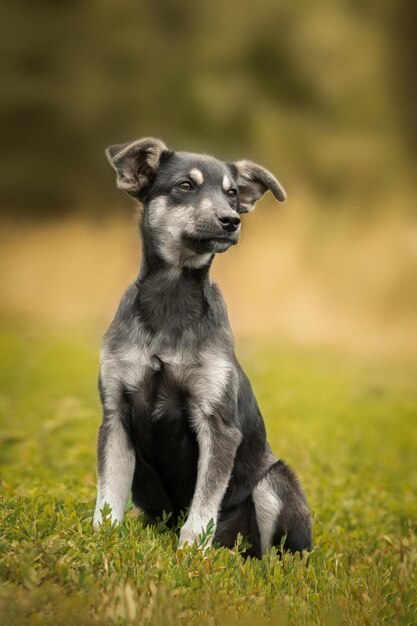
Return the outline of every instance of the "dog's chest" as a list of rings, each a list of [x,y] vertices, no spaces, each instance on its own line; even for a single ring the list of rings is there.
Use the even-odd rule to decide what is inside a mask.
[[[230,359],[220,348],[212,346],[197,350],[180,346],[174,347],[167,347],[155,342],[147,345],[136,344],[123,346],[111,352],[104,349],[102,356],[100,373],[106,399],[112,404],[116,405],[122,389],[127,389],[136,398],[146,404],[154,418],[160,418],[166,413],[181,410],[181,403],[187,398],[188,405],[200,410],[207,415],[222,398],[232,373],[232,364]]]

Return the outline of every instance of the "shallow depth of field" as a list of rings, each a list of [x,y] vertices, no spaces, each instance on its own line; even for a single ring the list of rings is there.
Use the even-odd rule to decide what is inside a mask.
[[[417,4],[408,0],[356,2],[318,0],[314,3],[266,0],[200,0],[118,0],[65,2],[5,0],[0,33],[2,75],[0,181],[0,623],[9,626],[140,624],[146,626],[257,624],[410,625],[417,623],[417,212],[416,38],[413,29]],[[252,214],[243,216],[241,243],[214,261],[213,275],[223,291],[235,335],[237,354],[253,383],[274,452],[293,467],[302,480],[314,518],[314,548],[309,557],[278,556],[273,548],[261,561],[246,559],[243,539],[232,549],[176,550],[178,531],[169,530],[163,520],[152,528],[131,510],[120,527],[105,526],[97,535],[90,528],[96,485],[96,436],[101,417],[96,383],[101,340],[125,288],[139,271],[140,249],[134,203],[114,188],[114,173],[104,159],[105,146],[146,136],[158,136],[173,148],[212,153],[226,160],[250,158],[269,168],[285,186],[289,200],[281,206],[268,193]]]

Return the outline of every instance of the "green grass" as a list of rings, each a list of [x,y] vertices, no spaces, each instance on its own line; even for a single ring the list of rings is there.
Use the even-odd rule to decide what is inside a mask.
[[[292,465],[302,479],[314,517],[314,549],[308,561],[287,555],[281,561],[273,549],[260,561],[242,558],[243,544],[233,550],[211,549],[203,553],[191,547],[176,554],[177,534],[163,525],[149,527],[129,514],[121,527],[106,526],[97,534],[92,534],[91,518],[95,494],[95,443],[100,414],[96,383],[99,344],[90,337],[57,335],[7,328],[0,333],[1,361],[0,428],[0,458],[2,475],[0,537],[0,623],[5,624],[73,624],[138,623],[146,625],[257,623],[271,618],[274,624],[415,624],[417,620],[416,566],[417,562],[416,517],[417,393],[408,364],[358,361],[337,354],[299,351],[292,348],[241,346],[240,359],[250,375],[266,420],[269,438],[275,452]]]

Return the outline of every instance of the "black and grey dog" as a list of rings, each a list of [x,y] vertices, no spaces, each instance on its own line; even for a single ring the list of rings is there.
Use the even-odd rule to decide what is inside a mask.
[[[265,426],[250,384],[235,356],[233,338],[224,301],[218,288],[210,279],[209,269],[215,255],[238,243],[242,214],[252,210],[257,200],[269,189],[279,201],[285,200],[285,192],[273,175],[262,167],[249,161],[225,163],[211,156],[169,150],[161,140],[146,138],[127,144],[111,146],[106,152],[108,160],[117,173],[117,186],[142,203],[141,231],[143,246],[143,260],[138,278],[127,290],[104,340],[99,382],[103,411],[98,443],[98,493],[93,525],[99,527],[105,503],[111,506],[113,520],[122,520],[130,490],[134,504],[154,518],[169,511],[175,519],[181,511],[189,507],[188,517],[180,532],[179,545],[196,542],[212,521],[214,541],[231,548],[240,532],[251,545],[247,553],[260,558],[270,547],[285,540],[285,548],[297,552],[311,547],[311,521],[304,494],[293,471],[274,455],[266,439]]]

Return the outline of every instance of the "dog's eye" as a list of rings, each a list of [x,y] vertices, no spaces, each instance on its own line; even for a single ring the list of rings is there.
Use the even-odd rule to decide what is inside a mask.
[[[177,187],[184,191],[191,191],[193,187],[192,186],[190,182],[186,181],[181,181],[183,182],[178,183]]]
[[[232,188],[227,191],[227,195],[231,198],[235,198],[237,195],[237,190],[234,188]]]

